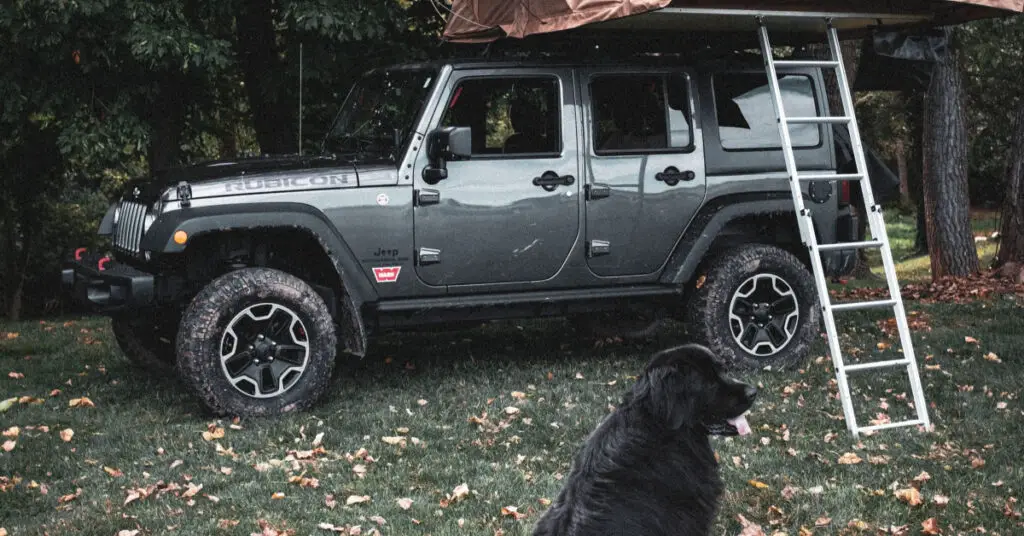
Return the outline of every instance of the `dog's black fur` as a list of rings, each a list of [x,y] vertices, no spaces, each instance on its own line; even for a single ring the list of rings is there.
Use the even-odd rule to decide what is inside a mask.
[[[757,390],[752,386],[727,378],[713,353],[702,345],[687,345],[657,352],[622,404],[599,425],[583,446],[561,492],[535,528],[534,536],[707,536],[717,513],[718,501],[723,489],[709,435],[735,435],[738,431],[726,420],[740,416],[752,406]]]

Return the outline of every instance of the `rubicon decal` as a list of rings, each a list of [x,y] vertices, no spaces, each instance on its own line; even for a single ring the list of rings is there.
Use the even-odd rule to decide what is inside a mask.
[[[397,281],[401,270],[401,266],[395,266],[393,267],[374,267],[372,268],[376,282],[379,283],[388,283]]]

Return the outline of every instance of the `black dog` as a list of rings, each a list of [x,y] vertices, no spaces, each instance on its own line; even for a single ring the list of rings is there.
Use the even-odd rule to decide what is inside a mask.
[[[752,432],[744,416],[752,405],[758,390],[752,386],[727,378],[709,349],[698,345],[685,345],[657,353],[622,404],[601,423],[584,444],[560,494],[535,528],[534,536],[704,536],[710,533],[723,489],[709,435],[744,435]]]

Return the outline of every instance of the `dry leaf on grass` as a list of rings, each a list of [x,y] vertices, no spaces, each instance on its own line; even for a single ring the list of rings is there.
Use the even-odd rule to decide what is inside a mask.
[[[6,440],[0,447],[1,448],[6,452],[11,452],[16,446],[16,441],[12,440]]]
[[[413,502],[410,498],[399,498],[396,502],[400,508],[404,510],[408,510],[412,506]]]
[[[4,437],[11,438],[17,438],[20,433],[20,428],[16,426],[12,426],[5,430],[2,434]]]
[[[857,454],[848,452],[844,454],[838,459],[838,463],[846,465],[858,464],[863,461]]]
[[[95,407],[95,404],[87,397],[82,397],[69,400],[69,407],[74,408],[84,408]]]
[[[70,442],[74,435],[74,431],[69,428],[62,430],[59,434],[61,438],[65,442]]]
[[[366,495],[350,495],[346,500],[345,504],[350,506],[352,505],[365,503],[371,500],[370,496]]]
[[[932,517],[923,522],[922,523],[922,534],[931,535],[937,535],[941,534],[941,529],[936,519],[937,518]]]
[[[517,506],[506,506],[501,508],[501,516],[511,517],[517,520],[527,517],[527,515],[519,512]]]
[[[923,502],[921,495],[917,488],[908,488],[896,490],[894,494],[899,500],[905,502],[911,506],[920,506]]]

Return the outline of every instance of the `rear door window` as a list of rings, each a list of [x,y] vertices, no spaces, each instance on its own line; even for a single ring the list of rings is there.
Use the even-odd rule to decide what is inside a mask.
[[[768,79],[766,73],[718,73],[713,78],[715,104],[721,144],[724,150],[777,150],[781,148],[781,143],[776,116],[769,91]],[[785,75],[778,78],[786,114],[790,117],[812,117],[818,115],[816,100],[811,78],[804,75]],[[821,144],[821,126],[812,124],[791,125],[790,131],[794,148],[815,148]]]

